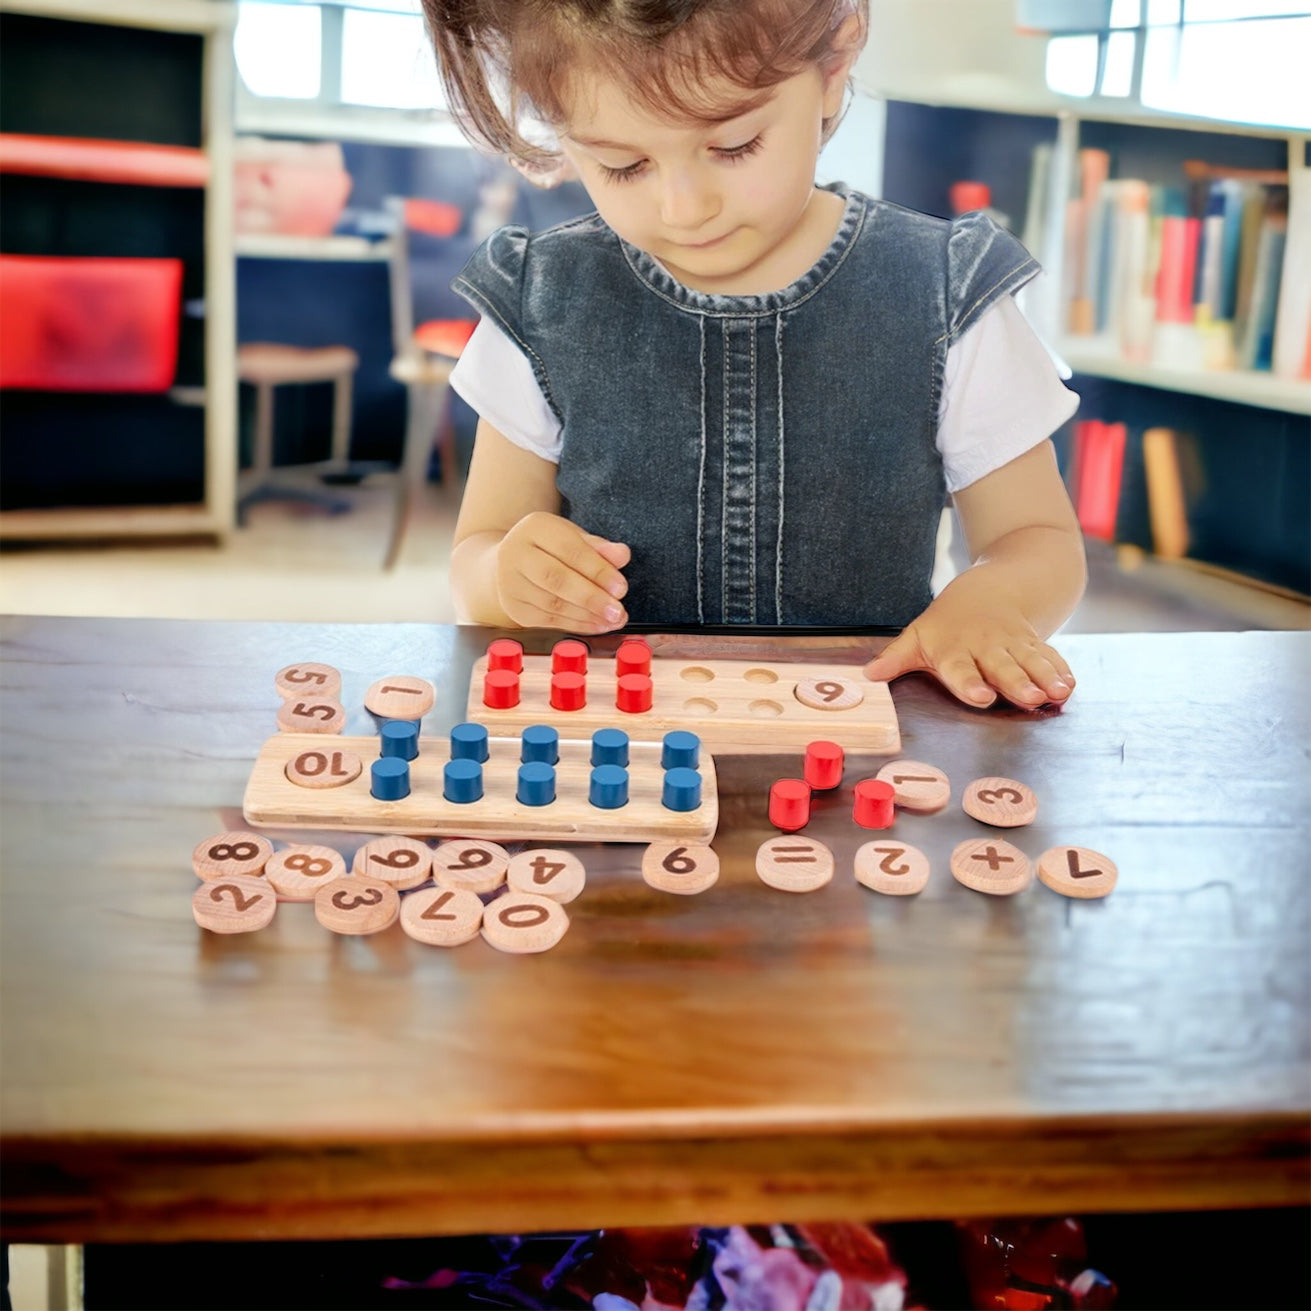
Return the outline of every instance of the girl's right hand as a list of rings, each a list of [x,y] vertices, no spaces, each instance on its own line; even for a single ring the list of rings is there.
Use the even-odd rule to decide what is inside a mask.
[[[578,633],[601,633],[622,628],[628,619],[620,600],[628,589],[622,570],[632,558],[629,546],[587,533],[576,524],[555,514],[539,511],[524,516],[505,534],[496,549],[496,582],[500,604],[507,617],[521,627],[543,627]]]

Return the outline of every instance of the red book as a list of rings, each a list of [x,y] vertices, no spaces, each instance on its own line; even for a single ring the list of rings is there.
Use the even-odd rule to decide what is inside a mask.
[[[1156,318],[1158,322],[1192,324],[1194,320],[1194,285],[1201,224],[1199,219],[1167,214],[1162,220],[1160,261],[1156,283],[1157,305]]]
[[[1087,536],[1114,542],[1127,431],[1125,424],[1092,421],[1079,444],[1078,473],[1076,508],[1080,525]]]

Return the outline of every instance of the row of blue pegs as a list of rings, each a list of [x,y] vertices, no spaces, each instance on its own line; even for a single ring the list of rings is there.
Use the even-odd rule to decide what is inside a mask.
[[[482,724],[468,723],[457,725],[450,733],[451,758],[443,768],[443,796],[453,804],[472,804],[483,797],[482,765],[489,759],[488,731]],[[525,728],[521,738],[521,760],[515,794],[520,805],[545,806],[555,802],[555,767],[559,759],[559,732],[547,724]],[[621,729],[600,729],[592,737],[589,801],[596,808],[617,809],[628,803],[629,737]],[[665,772],[662,790],[662,806],[679,813],[697,809],[701,803],[701,779],[698,771],[700,742],[696,734],[673,730],[663,738],[661,765]],[[381,728],[381,757],[371,765],[371,794],[379,800],[400,800],[409,794],[409,761],[418,756],[419,724],[406,721],[390,721]]]

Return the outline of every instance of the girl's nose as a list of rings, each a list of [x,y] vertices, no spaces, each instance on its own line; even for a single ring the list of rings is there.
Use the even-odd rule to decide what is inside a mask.
[[[688,170],[673,170],[662,176],[661,198],[661,221],[671,229],[693,231],[715,216],[719,209],[718,195],[705,180]]]

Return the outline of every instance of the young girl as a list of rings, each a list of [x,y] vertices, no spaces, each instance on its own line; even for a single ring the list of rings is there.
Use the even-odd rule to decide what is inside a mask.
[[[1076,406],[1011,297],[1039,268],[1019,244],[980,214],[942,221],[814,181],[818,154],[839,116],[849,72],[866,34],[866,0],[424,0],[450,103],[480,145],[539,169],[562,156],[586,188],[598,212],[541,233],[502,228],[476,252],[454,286],[483,316],[451,381],[481,417],[451,563],[460,616],[494,626],[545,626],[589,635],[636,623],[900,627],[904,630],[865,671],[877,680],[924,668],[970,705],[1061,703],[1074,687],[1068,666],[1044,640],[1069,615],[1085,586],[1082,538],[1047,439]],[[932,600],[929,585],[943,494],[952,493],[974,564]],[[528,114],[553,131],[558,152],[531,143],[520,130]]]

